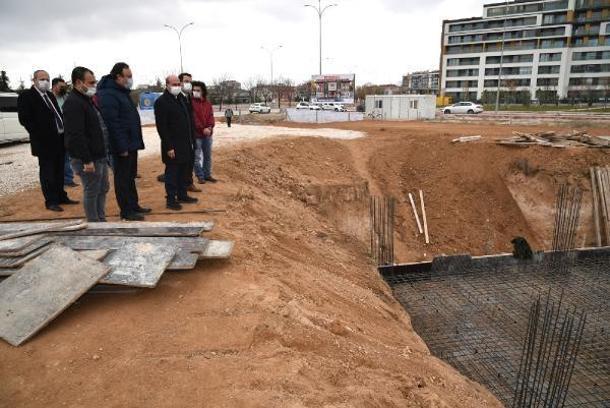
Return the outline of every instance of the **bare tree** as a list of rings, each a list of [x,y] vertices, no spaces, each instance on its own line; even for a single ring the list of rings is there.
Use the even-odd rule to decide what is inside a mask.
[[[228,91],[227,82],[229,80],[229,76],[226,72],[213,80],[214,93],[218,100],[219,104],[219,111],[222,111],[223,104],[227,96]]]

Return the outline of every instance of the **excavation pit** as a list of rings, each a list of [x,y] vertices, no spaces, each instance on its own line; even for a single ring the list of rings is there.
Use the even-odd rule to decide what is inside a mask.
[[[395,296],[410,315],[414,329],[424,340],[433,354],[447,362],[473,380],[483,384],[507,406],[512,406],[531,306],[540,295],[545,296],[549,293],[556,302],[561,296],[565,307],[587,313],[586,324],[565,404],[566,407],[610,407],[610,310],[608,306],[610,298],[610,248],[577,250],[561,261],[568,266],[559,274],[556,269],[548,267],[552,254],[537,254],[532,261],[520,261],[509,255],[477,257],[463,256],[438,257],[433,262],[381,267],[380,272],[392,288]]]

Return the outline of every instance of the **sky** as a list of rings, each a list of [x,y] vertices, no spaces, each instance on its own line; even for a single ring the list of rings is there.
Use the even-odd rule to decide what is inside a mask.
[[[314,9],[303,7],[307,3],[317,5],[318,0],[88,0],[0,0],[0,69],[7,71],[12,87],[18,87],[21,79],[26,87],[30,86],[32,73],[35,69],[46,69],[52,77],[59,75],[69,79],[73,66],[81,65],[92,69],[98,78],[108,73],[115,62],[124,61],[131,65],[135,84],[153,84],[156,78],[181,71],[177,33],[163,26],[168,24],[179,27],[194,21],[182,34],[183,67],[197,79],[210,83],[219,78],[229,78],[244,82],[260,78],[268,81],[270,77],[270,56],[262,47],[273,48],[282,45],[274,54],[274,79],[289,78],[296,83],[306,81],[319,71],[318,30],[318,17]],[[442,20],[478,16],[482,16],[484,0],[323,0],[321,5],[337,3],[323,15],[323,74],[356,73],[356,82],[382,84],[401,83],[402,75],[417,70],[438,69],[439,62]]]

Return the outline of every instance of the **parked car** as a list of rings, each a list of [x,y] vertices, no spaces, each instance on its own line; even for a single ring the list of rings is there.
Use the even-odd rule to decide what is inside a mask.
[[[296,107],[297,111],[298,110],[304,109],[309,110],[311,106],[310,103],[306,102],[299,102]]]
[[[0,144],[18,142],[25,142],[29,140],[29,135],[24,127],[22,127],[18,120],[17,103],[18,96],[16,93],[8,92],[0,92]]]
[[[476,114],[484,112],[483,106],[470,102],[460,102],[453,105],[443,108],[442,111],[445,114]]]
[[[263,103],[255,103],[250,105],[249,110],[250,113],[269,113],[271,112],[271,108],[265,104]]]
[[[311,103],[310,106],[310,110],[314,110],[316,111],[321,110],[321,106],[320,105],[315,103]]]
[[[327,110],[332,111],[341,112],[345,111],[345,109],[342,105],[338,103],[328,102],[329,103],[324,103],[322,106],[322,110]]]

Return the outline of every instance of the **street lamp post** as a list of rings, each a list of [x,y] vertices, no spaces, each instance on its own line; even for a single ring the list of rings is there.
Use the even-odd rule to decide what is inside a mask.
[[[175,31],[178,37],[179,43],[180,63],[180,71],[184,73],[183,66],[182,47],[181,38],[183,31],[188,27],[194,25],[194,22],[189,22],[191,23],[185,24],[179,31],[176,27],[166,24],[163,26],[169,28]]]
[[[270,61],[270,76],[271,84],[275,83],[274,82],[274,68],[273,55],[275,52],[283,47],[282,45],[278,45],[272,48],[267,48],[263,46],[261,46],[261,48],[269,53]]]
[[[325,11],[332,7],[339,6],[336,4],[332,4],[322,7],[321,0],[318,0],[318,6],[306,4],[305,7],[310,7],[314,9],[318,15],[319,19],[319,74],[322,75],[322,18]]]

